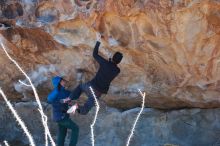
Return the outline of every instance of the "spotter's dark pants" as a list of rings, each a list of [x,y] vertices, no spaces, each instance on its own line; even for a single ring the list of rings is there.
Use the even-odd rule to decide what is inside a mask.
[[[64,146],[65,138],[67,133],[67,129],[71,129],[72,130],[71,133],[71,137],[70,141],[69,146],[76,146],[78,138],[79,132],[79,128],[77,124],[73,122],[70,118],[65,118],[62,120],[57,122],[58,124],[58,132],[57,145],[60,146]]]

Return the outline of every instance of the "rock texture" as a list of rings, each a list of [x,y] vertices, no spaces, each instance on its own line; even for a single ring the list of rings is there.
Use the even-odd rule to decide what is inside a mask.
[[[197,109],[193,109],[173,111],[162,111],[151,109],[145,109],[137,125],[134,136],[131,142],[131,146],[218,146],[220,143],[219,135],[220,129],[220,116],[220,109],[211,109],[207,110]],[[120,146],[125,146],[130,129],[140,109],[138,108],[122,112],[118,111],[117,109],[109,108],[101,106],[101,108],[95,128],[95,145],[100,146],[113,146],[111,145]],[[38,146],[44,146],[44,137],[42,125],[40,121],[40,116],[37,110],[36,103],[26,102],[28,103],[16,103],[14,105],[20,115],[26,123],[34,138],[34,139]],[[0,132],[0,141],[7,140],[12,146],[12,142],[17,141],[16,145],[21,144],[21,146],[28,145],[28,141],[19,127],[15,122],[7,107],[1,103],[0,110],[0,130],[5,132]],[[80,126],[80,133],[78,146],[86,146],[91,145],[90,136],[90,125],[93,119],[94,111],[93,109],[87,116],[81,116],[77,115],[71,118]],[[55,135],[57,127],[49,119],[51,131],[55,139]],[[47,108],[48,115],[50,118],[50,108]],[[3,124],[7,122],[7,125]]]
[[[219,135],[220,129],[219,121],[220,109],[220,67],[219,63],[220,57],[220,0],[214,0],[0,0],[0,44],[3,43],[9,53],[21,66],[31,78],[43,102],[51,89],[51,77],[55,75],[63,75],[69,82],[69,90],[73,89],[78,83],[89,81],[96,73],[98,65],[92,57],[92,53],[96,38],[96,32],[103,35],[100,54],[107,59],[116,51],[121,51],[124,55],[124,59],[120,65],[121,73],[113,82],[108,94],[101,98],[101,109],[95,129],[96,141],[96,146],[120,146],[125,145],[128,134],[141,104],[141,97],[138,93],[137,88],[146,92],[146,107],[159,108],[173,111],[162,111],[150,108],[146,108],[137,126],[136,131],[131,143],[132,146],[216,146],[220,145]],[[32,90],[28,87],[21,85],[18,80],[28,83],[24,77],[7,57],[0,45],[0,86],[8,96],[10,100],[31,131],[38,146],[44,145],[44,136],[42,126]],[[3,140],[8,140],[11,145],[21,146],[28,145],[28,141],[10,113],[4,102],[0,102],[0,145]],[[90,125],[94,113],[94,109],[86,116],[77,115],[72,118],[80,125],[80,136],[78,145],[83,146],[90,145]],[[52,134],[56,136],[56,125],[49,119],[49,123]],[[50,118],[51,109],[44,104],[45,110]],[[181,108],[208,108],[206,109],[183,109]],[[87,98],[82,95],[81,102]]]
[[[1,37],[9,52],[31,76],[42,98],[46,96],[51,87],[50,82],[51,76],[55,74],[61,74],[67,77],[70,81],[71,89],[78,83],[90,80],[95,73],[98,67],[91,55],[95,43],[96,32],[103,34],[102,45],[100,49],[101,54],[108,59],[115,51],[121,51],[124,55],[124,59],[120,66],[122,71],[119,77],[113,82],[108,95],[102,98],[108,105],[122,109],[129,109],[140,105],[140,99],[137,93],[137,87],[147,92],[146,102],[148,107],[168,109],[190,107],[209,108],[220,107],[219,92],[220,85],[219,78],[220,69],[219,68],[219,47],[220,15],[219,17],[220,3],[216,0],[123,0],[119,1],[111,0],[47,0],[49,1],[39,0],[32,1],[22,0],[18,1],[12,0],[5,0],[0,2],[0,7]],[[24,96],[25,99],[33,98],[31,94],[18,83],[18,79],[25,80],[21,73],[17,72],[16,68],[6,57],[0,48],[0,68],[2,72],[0,79],[0,84],[10,95],[11,99],[19,100]]]

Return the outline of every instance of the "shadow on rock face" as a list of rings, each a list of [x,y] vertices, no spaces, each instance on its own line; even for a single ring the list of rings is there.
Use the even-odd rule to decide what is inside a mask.
[[[38,20],[44,23],[48,23],[53,22],[58,19],[59,15],[59,11],[52,5],[54,4],[48,3],[42,3],[41,6],[40,4],[36,10],[35,15]]]
[[[4,10],[3,8],[3,12],[2,12],[4,17],[8,18],[9,19],[13,19],[17,17],[18,16],[22,16],[23,14],[23,8],[21,4],[19,3],[14,3],[16,4],[11,4],[6,6]]]

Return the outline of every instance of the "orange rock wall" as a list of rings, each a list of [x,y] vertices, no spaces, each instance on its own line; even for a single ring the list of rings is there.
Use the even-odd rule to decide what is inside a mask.
[[[0,34],[10,53],[23,67],[33,78],[43,99],[47,94],[51,86],[49,81],[52,75],[57,74],[65,75],[69,80],[72,88],[78,83],[90,80],[97,70],[98,66],[92,57],[92,52],[96,38],[96,32],[100,32],[103,36],[100,54],[107,58],[111,56],[115,51],[121,51],[124,55],[123,61],[120,65],[121,73],[118,78],[114,80],[108,95],[104,96],[103,99],[108,105],[124,109],[135,107],[140,105],[141,100],[137,93],[137,88],[144,90],[147,94],[146,104],[150,107],[163,108],[173,108],[194,107],[207,108],[220,107],[219,93],[220,85],[220,68],[219,64],[220,56],[220,49],[219,45],[220,35],[220,2],[216,0],[107,0],[53,0],[45,1],[43,0],[33,1],[24,0],[20,2],[14,1],[8,1],[0,2],[0,22],[5,25],[0,28]],[[0,48],[0,68],[2,71],[2,76],[0,76],[0,84],[5,90],[9,91],[10,97],[14,99],[20,99],[21,94],[18,94],[17,81],[24,78],[20,73],[16,72],[16,68],[6,57]],[[23,95],[28,89],[19,86],[19,90]],[[38,80],[43,77],[47,77],[39,83]]]

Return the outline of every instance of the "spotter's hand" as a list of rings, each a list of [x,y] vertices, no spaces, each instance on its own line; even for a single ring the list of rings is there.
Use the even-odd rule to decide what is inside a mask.
[[[64,103],[68,103],[72,100],[68,97],[64,99],[60,99],[62,100],[59,102]]]

